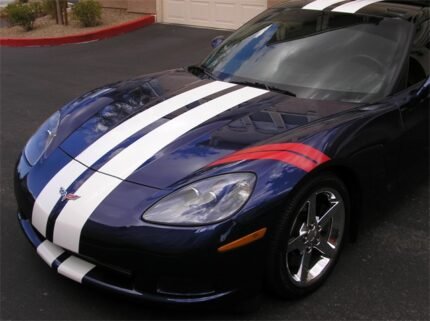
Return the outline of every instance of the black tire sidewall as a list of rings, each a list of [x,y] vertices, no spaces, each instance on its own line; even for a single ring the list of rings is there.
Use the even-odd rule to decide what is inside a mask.
[[[347,188],[343,182],[336,176],[330,173],[324,173],[309,178],[296,188],[286,202],[273,230],[270,234],[268,257],[267,279],[270,289],[283,298],[294,299],[302,297],[316,290],[328,277],[332,271],[337,261],[348,234],[350,218],[350,200]],[[288,274],[285,258],[290,231],[298,212],[311,193],[325,187],[334,189],[339,192],[343,199],[345,208],[345,223],[344,232],[340,244],[339,250],[329,267],[321,278],[314,283],[306,287],[299,287],[293,283]]]

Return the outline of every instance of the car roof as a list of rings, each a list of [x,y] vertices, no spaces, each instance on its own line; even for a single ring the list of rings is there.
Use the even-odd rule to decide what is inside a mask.
[[[320,11],[331,12],[342,6],[348,10],[361,3],[366,5],[354,12],[350,12],[342,11],[347,13],[383,17],[395,17],[407,20],[424,14],[429,15],[430,0],[375,0],[323,0],[288,0],[280,3],[277,7],[291,8],[298,9],[302,9],[306,6],[314,6],[323,7]]]

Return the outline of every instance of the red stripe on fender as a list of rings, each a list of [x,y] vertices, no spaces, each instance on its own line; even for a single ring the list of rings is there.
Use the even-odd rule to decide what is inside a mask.
[[[300,155],[286,151],[254,151],[256,152],[247,153],[233,154],[217,161],[216,161],[208,166],[215,166],[239,161],[254,160],[271,160],[280,161],[294,166],[308,172],[312,171],[318,164]]]
[[[320,151],[308,145],[303,144],[299,143],[285,143],[283,144],[273,144],[257,146],[244,149],[233,154],[234,155],[239,155],[243,154],[264,151],[289,151],[293,152],[298,153],[308,158],[313,160],[319,164],[323,163],[330,160],[330,157],[329,157]]]

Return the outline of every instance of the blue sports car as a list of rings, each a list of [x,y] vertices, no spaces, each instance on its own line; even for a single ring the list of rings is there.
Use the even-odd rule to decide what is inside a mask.
[[[67,104],[49,118],[29,140],[17,162],[15,184],[19,222],[25,234],[40,256],[53,270],[75,281],[136,298],[159,303],[192,304],[229,299],[258,291],[262,284],[284,298],[296,298],[312,292],[326,280],[336,263],[344,243],[357,234],[358,226],[372,201],[403,172],[428,145],[430,78],[430,9],[428,1],[336,0],[296,0],[269,9],[246,24],[227,38],[217,37],[213,42],[214,50],[201,64],[143,76],[96,89]]]

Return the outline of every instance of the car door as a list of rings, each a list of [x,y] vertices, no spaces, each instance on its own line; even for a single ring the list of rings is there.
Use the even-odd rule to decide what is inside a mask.
[[[422,23],[418,23],[409,57],[407,77],[407,88],[398,95],[397,100],[403,125],[403,132],[400,144],[401,151],[400,156],[400,172],[407,175],[414,174],[428,174],[429,146],[429,124],[430,100],[430,28],[428,15]]]

